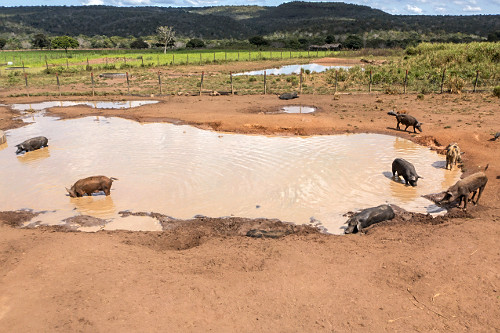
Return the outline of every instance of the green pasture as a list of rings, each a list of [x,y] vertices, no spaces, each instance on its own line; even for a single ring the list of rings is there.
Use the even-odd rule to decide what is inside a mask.
[[[80,69],[87,69],[87,63],[95,69],[119,69],[135,67],[146,67],[180,65],[190,65],[242,61],[275,60],[301,58],[313,58],[329,56],[333,56],[335,52],[325,51],[262,51],[208,50],[190,51],[190,50],[162,52],[157,50],[70,50],[66,52],[62,50],[47,50],[43,51],[0,51],[0,63],[4,71],[8,66],[25,67],[25,71],[34,72],[55,67],[61,67],[58,71],[68,70],[72,67],[80,67]],[[99,64],[94,63],[94,59],[99,59]],[[7,65],[10,61],[13,65]]]

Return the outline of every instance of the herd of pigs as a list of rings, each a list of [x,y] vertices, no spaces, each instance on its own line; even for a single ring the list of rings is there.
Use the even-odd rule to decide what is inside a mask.
[[[488,179],[485,173],[483,172],[477,172],[456,182],[453,186],[449,187],[444,196],[439,202],[442,203],[450,203],[458,200],[458,208],[463,204],[463,209],[467,210],[467,203],[472,202],[475,206],[480,198]],[[394,218],[395,214],[391,206],[385,204],[379,206],[365,209],[355,214],[346,221],[347,227],[344,232],[345,234],[356,233],[373,224]],[[72,185],[70,189],[66,188],[70,197],[81,197],[85,195],[89,196],[94,193],[103,192],[106,196],[110,194],[111,184],[118,178],[102,176],[91,176],[77,181]],[[392,170],[393,178],[403,177],[406,186],[417,186],[418,179],[423,177],[419,176],[411,163],[401,158],[396,158],[392,164]],[[27,140],[17,145],[17,149],[16,154],[33,151],[48,146],[48,139],[43,136],[39,136]],[[422,133],[421,124],[412,116],[407,114],[390,111],[388,114],[396,117],[398,131],[401,124],[406,126],[405,132],[409,126],[413,126],[413,131],[415,134],[417,128]],[[446,168],[451,170],[453,166],[461,162],[461,153],[457,143],[450,143],[446,149]],[[495,134],[494,141],[500,137],[500,132]]]

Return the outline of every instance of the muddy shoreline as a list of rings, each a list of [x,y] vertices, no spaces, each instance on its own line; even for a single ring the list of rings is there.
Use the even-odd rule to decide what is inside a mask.
[[[487,94],[445,95],[425,95],[347,94],[338,97],[302,95],[292,103],[278,100],[276,96],[172,96],[156,98],[161,103],[128,110],[101,110],[79,107],[49,110],[51,114],[65,119],[90,116],[121,117],[142,122],[164,122],[180,123],[223,132],[265,135],[317,135],[343,133],[378,133],[402,137],[437,150],[451,142],[457,142],[464,153],[465,175],[482,169],[489,163],[488,182],[480,202],[465,212],[453,208],[443,217],[431,218],[427,215],[400,212],[396,219],[368,228],[366,233],[347,236],[326,235],[309,226],[289,226],[273,220],[218,219],[199,217],[171,230],[155,232],[105,231],[93,233],[72,232],[58,227],[27,229],[12,228],[32,216],[26,212],[1,212],[0,220],[0,331],[50,331],[161,330],[168,326],[171,331],[202,330],[231,331],[308,331],[425,331],[464,330],[487,331],[500,329],[500,257],[497,250],[500,233],[500,167],[494,162],[500,160],[500,143],[488,141],[498,129],[498,99]],[[395,131],[395,120],[386,113],[391,110],[406,110],[423,123],[423,134]],[[317,106],[318,112],[311,114],[265,114],[281,106],[301,104]],[[5,130],[24,125],[6,106],[0,106],[0,129]],[[55,100],[59,98],[36,97],[32,98],[2,98],[2,104]],[[97,100],[124,100],[100,96]],[[260,237],[246,236],[251,229]],[[82,97],[63,100],[88,100]]]

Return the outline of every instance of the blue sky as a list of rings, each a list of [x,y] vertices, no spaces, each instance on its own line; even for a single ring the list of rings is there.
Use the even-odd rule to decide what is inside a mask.
[[[500,14],[500,0],[452,0],[448,1],[438,0],[415,0],[411,1],[403,0],[355,0],[351,1],[341,1],[343,2],[368,6],[374,8],[380,9],[388,13],[406,15],[466,15],[489,14]],[[164,6],[179,7],[202,6],[235,5],[252,5],[275,6],[288,1],[270,0],[1,0],[0,6],[9,6],[64,5],[68,6],[93,5],[132,6]]]

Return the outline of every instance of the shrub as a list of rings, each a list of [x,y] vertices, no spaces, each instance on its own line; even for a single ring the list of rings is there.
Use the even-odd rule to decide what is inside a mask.
[[[500,98],[500,86],[495,86],[497,87],[494,87],[493,91],[493,95],[499,98]]]

